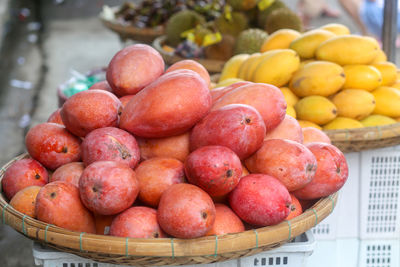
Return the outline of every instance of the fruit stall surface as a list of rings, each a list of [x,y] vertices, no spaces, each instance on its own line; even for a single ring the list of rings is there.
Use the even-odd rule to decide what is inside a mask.
[[[0,80],[0,135],[3,140],[0,144],[0,162],[1,166],[14,157],[25,151],[24,136],[29,128],[47,120],[49,116],[58,106],[56,89],[60,83],[69,79],[73,72],[85,73],[89,70],[107,65],[115,53],[123,47],[118,36],[104,27],[97,17],[103,5],[113,6],[123,4],[122,0],[89,1],[79,0],[43,0],[35,4],[26,0],[15,1],[4,0],[0,2],[0,34],[1,71]],[[316,241],[313,253],[307,260],[307,267],[322,266],[336,267],[381,266],[396,267],[400,266],[399,218],[397,209],[387,216],[397,216],[397,220],[388,220],[381,225],[377,225],[367,219],[369,214],[360,211],[362,205],[384,204],[379,198],[371,200],[367,197],[374,190],[367,186],[377,179],[369,170],[390,169],[390,164],[386,166],[384,162],[390,161],[400,153],[400,149],[391,149],[359,154],[353,153],[346,154],[348,162],[358,167],[356,173],[349,173],[353,178],[343,189],[337,207],[332,215],[313,230]],[[35,266],[32,250],[33,242],[5,225],[0,225],[0,266]],[[319,17],[312,21],[313,27],[332,22],[338,22],[348,25],[352,32],[358,32],[356,27],[343,10],[338,20],[326,17]],[[396,224],[396,232],[375,231],[381,226],[386,227]],[[262,260],[251,262],[256,266],[268,266],[268,262]],[[328,4],[340,10],[339,1],[327,0]],[[286,4],[295,9],[297,1],[286,0]],[[14,17],[8,17],[7,8],[11,8]],[[387,183],[392,182],[397,178],[389,177]],[[397,235],[397,240],[390,239]]]

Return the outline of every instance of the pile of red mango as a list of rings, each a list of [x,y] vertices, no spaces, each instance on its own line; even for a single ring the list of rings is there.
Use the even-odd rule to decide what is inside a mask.
[[[3,191],[14,208],[41,221],[75,231],[138,238],[159,238],[163,237],[194,238],[209,235],[235,233],[248,229],[276,224],[299,215],[310,202],[338,191],[344,184],[348,176],[348,167],[343,153],[333,145],[323,132],[314,128],[301,128],[296,120],[286,114],[286,103],[280,90],[273,85],[247,82],[240,82],[226,87],[210,90],[210,76],[203,66],[191,60],[180,61],[166,69],[161,55],[150,46],[138,44],[121,49],[108,64],[106,80],[94,85],[88,90],[75,94],[50,116],[48,122],[31,127],[26,136],[26,147],[30,157],[15,162],[7,169],[2,180]]]

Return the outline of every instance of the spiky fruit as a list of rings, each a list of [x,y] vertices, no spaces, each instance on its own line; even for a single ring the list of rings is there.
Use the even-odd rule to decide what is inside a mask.
[[[257,19],[257,26],[260,27],[264,27],[265,24],[268,17],[274,10],[282,8],[287,8],[286,4],[279,0],[275,0],[269,7],[263,10],[258,12]]]
[[[294,13],[294,12],[287,8],[279,8],[281,9],[277,9],[270,13],[263,27],[266,31],[270,34],[280,29],[292,29],[301,32],[303,27],[301,20],[298,15]]]
[[[235,45],[234,54],[250,54],[255,53],[260,51],[262,45],[269,35],[264,31],[260,29],[249,29],[242,32],[241,32],[236,41]]]
[[[215,25],[222,35],[223,34],[228,34],[233,36],[237,36],[244,30],[248,28],[248,20],[244,14],[239,12],[232,12],[231,14],[231,18],[227,20],[226,16],[222,15],[215,21]]]
[[[166,28],[166,33],[168,44],[174,46],[178,45],[182,41],[181,33],[185,31],[196,27],[197,25],[205,23],[204,17],[193,11],[189,10],[185,10],[177,13],[172,16],[167,23]]]

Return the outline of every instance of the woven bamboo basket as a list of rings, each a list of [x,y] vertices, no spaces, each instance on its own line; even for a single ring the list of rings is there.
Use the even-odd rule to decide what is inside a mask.
[[[380,148],[398,145],[400,144],[400,123],[396,123],[390,125],[352,129],[336,130],[326,130],[325,133],[331,138],[332,144],[339,148],[343,152],[354,152],[364,150]]]
[[[337,201],[338,194],[336,193],[328,197],[321,199],[302,214],[289,221],[285,221],[277,225],[250,230],[241,233],[204,237],[193,239],[161,238],[153,239],[144,239],[126,238],[89,234],[71,231],[41,222],[17,211],[10,206],[2,194],[0,198],[1,217],[2,221],[29,238],[64,252],[71,253],[100,262],[124,265],[147,266],[203,264],[229,260],[251,255],[275,248],[287,242],[318,224],[332,212]],[[0,169],[0,180],[2,179],[5,171],[12,163],[20,159],[29,157],[26,153],[15,158]]]
[[[179,61],[187,59],[182,57],[181,57],[169,52],[166,52],[162,47],[165,42],[166,38],[167,37],[163,35],[163,36],[158,37],[154,40],[153,45],[153,46],[162,56],[166,64],[170,65]],[[189,58],[198,62],[204,66],[208,71],[214,73],[221,72],[226,61],[209,59],[197,58]]]
[[[58,106],[61,107],[68,98],[64,93],[63,91],[67,86],[67,85],[71,80],[73,78],[70,78],[70,79],[61,84],[57,87],[57,92]],[[105,72],[106,74],[107,67],[101,67],[103,68],[98,68],[91,70],[83,75],[87,76],[85,77],[96,75],[103,75],[105,78]]]
[[[164,34],[165,30],[163,26],[159,26],[154,28],[139,28],[129,25],[124,25],[119,23],[115,21],[105,19],[100,17],[100,19],[105,27],[106,27],[119,35],[120,39],[124,41],[128,40],[128,39],[143,43],[151,44],[156,38]]]
[[[123,24],[115,19],[108,17],[105,13],[105,9],[99,14],[99,18],[105,27],[118,34],[121,40],[125,41],[129,39],[140,42],[150,44],[154,41],[154,39],[164,34],[165,32],[165,27],[162,25],[152,28],[138,28],[134,26],[127,24]],[[118,12],[120,6],[109,8],[109,11],[114,13]]]

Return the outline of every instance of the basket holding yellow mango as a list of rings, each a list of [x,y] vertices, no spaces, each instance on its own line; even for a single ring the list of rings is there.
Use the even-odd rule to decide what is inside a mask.
[[[297,118],[302,127],[310,127],[321,128],[325,130],[340,129],[347,129],[385,125],[400,122],[400,71],[395,64],[388,62],[386,56],[375,39],[370,37],[351,34],[349,30],[345,25],[333,23],[302,33],[289,29],[282,29],[275,32],[266,39],[259,52],[254,54],[239,54],[227,61],[221,73],[217,87],[225,86],[240,81],[247,81],[272,84],[281,89],[287,103],[287,114]]]

